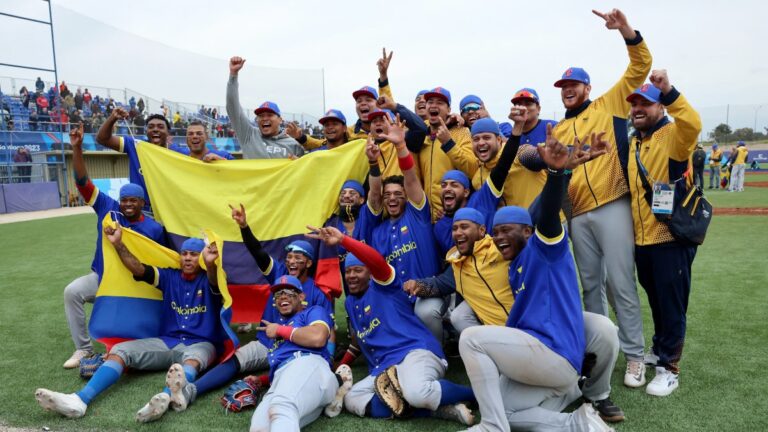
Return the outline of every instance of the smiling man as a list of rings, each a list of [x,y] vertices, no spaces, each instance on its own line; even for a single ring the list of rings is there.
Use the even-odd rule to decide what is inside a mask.
[[[614,9],[608,13],[592,12],[604,20],[607,29],[618,30],[625,43],[630,62],[622,77],[609,90],[594,101],[590,100],[591,80],[585,69],[574,67],[568,68],[554,86],[560,89],[566,114],[555,129],[555,136],[560,142],[579,146],[587,142],[587,137],[593,132],[606,131],[611,148],[606,156],[586,163],[574,170],[567,190],[572,211],[569,215],[574,254],[582,286],[584,307],[588,311],[608,316],[607,289],[611,290],[611,304],[616,313],[622,350],[627,361],[624,384],[635,389],[645,384],[643,325],[639,298],[635,281],[632,215],[626,172],[629,153],[627,117],[630,107],[626,99],[645,79],[651,69],[652,59],[650,52],[640,33],[635,31],[621,11]],[[599,223],[608,220],[612,223]]]
[[[251,125],[249,117],[240,105],[238,75],[246,60],[240,57],[236,56],[230,59],[229,66],[230,75],[227,83],[226,98],[226,109],[245,159],[287,158],[293,156],[298,157],[304,155],[304,148],[293,138],[286,134],[282,127],[283,121],[280,110],[276,103],[268,101],[262,103],[255,109],[257,128]]]
[[[64,364],[64,369],[78,368],[81,358],[93,356],[93,346],[88,335],[84,304],[94,302],[103,270],[102,243],[101,238],[102,234],[101,225],[106,214],[111,212],[121,225],[131,229],[162,245],[166,245],[166,233],[164,228],[152,218],[143,214],[141,209],[144,205],[145,193],[142,187],[132,183],[122,186],[119,193],[119,203],[97,188],[89,179],[82,148],[83,134],[82,122],[78,128],[70,131],[70,141],[73,151],[73,163],[76,185],[85,202],[92,207],[97,217],[97,235],[95,253],[91,265],[91,273],[73,280],[64,290],[64,298],[65,312],[69,328],[76,350]]]
[[[310,150],[306,145],[309,138],[298,125],[294,122],[289,123],[286,128],[286,132],[298,142],[311,152],[322,150],[329,150],[340,146],[350,141],[346,123],[346,118],[340,110],[334,109],[330,109],[318,121],[323,127],[323,132],[324,140],[320,142],[318,146]]]
[[[169,149],[192,157],[205,162],[209,162],[215,160],[233,160],[234,158],[231,154],[225,151],[207,148],[208,134],[205,124],[198,120],[193,120],[188,125],[186,133],[186,141],[187,147],[185,148],[174,144],[169,147]]]

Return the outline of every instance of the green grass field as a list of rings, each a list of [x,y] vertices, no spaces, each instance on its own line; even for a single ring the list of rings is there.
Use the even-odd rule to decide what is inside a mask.
[[[71,280],[87,272],[92,255],[95,236],[95,216],[85,215],[0,225],[3,302],[0,306],[0,335],[4,344],[0,363],[2,386],[0,393],[0,424],[38,429],[48,426],[52,430],[158,430],[179,431],[202,430],[247,430],[251,414],[225,414],[218,403],[219,391],[203,396],[185,413],[169,412],[161,421],[146,425],[134,424],[134,413],[163,386],[164,373],[131,373],[92,403],[84,419],[67,420],[41,410],[34,399],[34,390],[40,386],[66,392],[77,391],[84,384],[75,371],[60,368],[73,349],[63,313],[62,290]],[[768,400],[765,396],[768,380],[762,364],[768,357],[768,276],[764,269],[768,239],[768,219],[757,216],[720,216],[713,220],[705,245],[700,248],[694,264],[692,293],[689,308],[687,341],[683,358],[680,389],[667,398],[654,398],[639,390],[628,390],[622,384],[624,361],[620,358],[614,374],[612,399],[625,410],[627,419],[616,427],[622,431],[732,431],[756,431],[768,429]],[[397,421],[362,419],[346,414],[332,420],[323,417],[305,430],[312,431],[440,431],[461,429],[460,425],[432,419]],[[748,188],[743,194],[708,193],[716,206],[768,206],[768,188]],[[460,359],[452,359],[448,377],[467,384]],[[638,287],[643,305],[646,340],[650,339],[652,328],[644,292]],[[354,369],[356,379],[362,378],[366,372],[361,358]],[[343,317],[343,308],[337,303],[337,316]],[[345,319],[339,319],[342,336]]]

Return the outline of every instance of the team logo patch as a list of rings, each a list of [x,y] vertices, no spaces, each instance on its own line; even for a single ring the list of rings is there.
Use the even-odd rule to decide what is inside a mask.
[[[573,73],[573,72],[572,68],[570,68],[566,70],[565,75],[566,77],[570,77]]]
[[[371,313],[371,307],[372,306],[368,305],[364,307],[364,314],[366,315],[370,315]]]
[[[647,92],[650,87],[650,84],[645,84],[641,86],[641,92],[645,93],[646,92]]]
[[[521,274],[523,269],[523,268],[521,265],[517,270],[518,273]]]
[[[401,234],[408,234],[409,230],[407,226],[403,226],[400,228]]]
[[[198,290],[196,294],[197,297],[200,298],[204,295],[203,294],[202,290]]]

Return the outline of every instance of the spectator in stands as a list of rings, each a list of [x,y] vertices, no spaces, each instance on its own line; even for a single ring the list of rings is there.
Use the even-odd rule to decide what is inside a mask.
[[[107,115],[111,115],[112,111],[116,108],[116,104],[114,100],[115,99],[109,98],[109,100],[106,105],[106,113]]]
[[[91,109],[92,115],[100,114],[102,112],[101,107],[98,101],[98,95],[97,98],[92,101],[90,105]]]
[[[63,104],[65,111],[69,113],[76,108],[75,107],[75,103],[74,96],[70,93],[65,97],[63,97]]]
[[[140,115],[143,115],[146,107],[143,98],[140,98],[136,106],[138,111]]]
[[[59,87],[59,92],[61,97],[63,98],[67,96],[72,94],[71,92],[64,81],[62,81]]]
[[[94,131],[98,131],[103,124],[105,119],[104,118],[103,114],[99,111],[94,113],[91,118],[91,130]]]
[[[169,109],[164,103],[161,107],[163,115],[166,119],[169,118]]]
[[[215,120],[219,119],[218,118],[218,112],[216,108],[213,108],[211,111],[211,117]]]
[[[182,123],[181,122],[181,116],[179,111],[177,110],[173,116],[172,122],[174,125],[174,127],[179,127],[175,125]]]
[[[45,85],[41,78],[39,77],[37,77],[37,79],[35,83],[36,92],[39,93],[40,93],[44,92],[45,86]]]
[[[30,111],[28,123],[31,131],[37,131],[38,129],[38,117],[37,110],[34,109]]]
[[[72,113],[69,119],[71,125],[76,126],[80,124],[83,120],[82,118],[81,111],[77,109],[75,109]]]
[[[136,107],[136,101],[134,96],[131,96],[130,100],[129,98],[129,105],[131,110],[134,110]]]
[[[50,107],[55,105],[56,89],[54,86],[51,86],[47,92],[47,96],[49,103]]]
[[[14,163],[20,164],[24,164],[24,166],[19,166],[17,169],[19,180],[19,182],[24,182],[29,183],[31,180],[31,166],[29,165],[32,161],[31,155],[26,147],[19,146],[16,153],[13,157]]]
[[[146,123],[143,114],[140,113],[134,117],[133,122],[133,123],[136,128],[134,132],[134,135],[144,135],[145,131],[145,127]]]
[[[90,104],[92,100],[92,96],[88,89],[86,88],[83,94],[83,102],[86,104]]]
[[[78,87],[78,88],[74,96],[74,104],[76,109],[78,110],[82,110],[83,108],[83,94],[81,88]]]
[[[23,86],[20,91],[20,99],[23,106],[28,109],[29,108],[30,96],[28,89],[24,86]]]
[[[48,98],[41,93],[37,96],[36,102],[38,114],[43,114],[44,112],[47,113],[49,106],[49,102]]]

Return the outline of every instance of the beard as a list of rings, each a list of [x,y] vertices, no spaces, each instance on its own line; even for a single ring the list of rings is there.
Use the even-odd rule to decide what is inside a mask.
[[[353,204],[349,205],[341,205],[339,209],[339,216],[343,222],[354,222],[358,217],[362,204]]]

